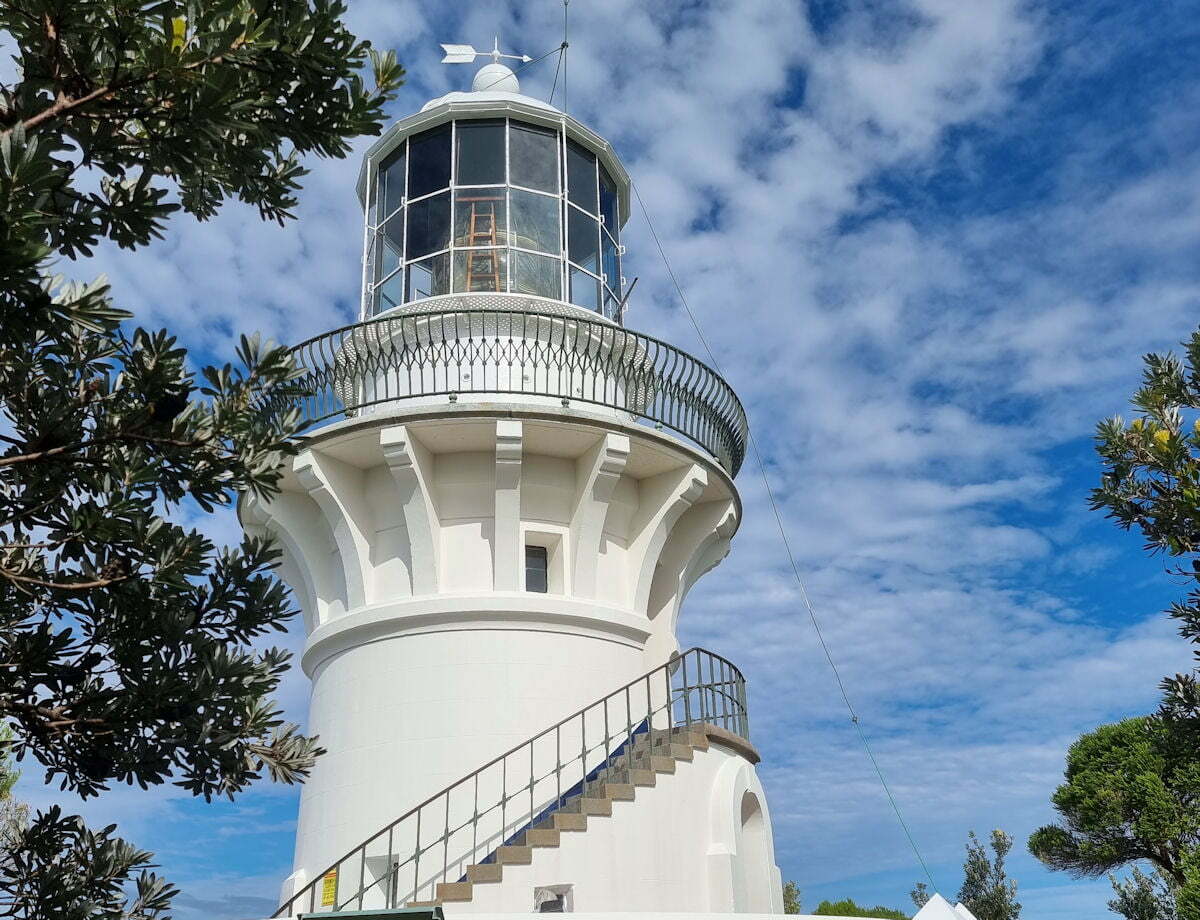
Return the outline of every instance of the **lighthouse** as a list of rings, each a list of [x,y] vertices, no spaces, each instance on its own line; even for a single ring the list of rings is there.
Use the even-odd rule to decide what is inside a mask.
[[[295,346],[293,355],[309,394],[300,405],[307,423],[278,495],[266,500],[244,495],[238,512],[247,531],[272,535],[283,553],[279,571],[302,608],[306,640],[300,664],[313,685],[308,727],[326,749],[301,792],[294,862],[275,916],[438,906],[448,915],[562,912],[782,913],[781,891],[743,674],[716,650],[680,648],[676,627],[690,587],[726,555],[743,511],[734,481],[746,447],[746,419],[736,394],[714,370],[681,349],[630,327],[622,232],[629,215],[630,179],[609,142],[564,112],[525,94],[497,51],[466,92],[451,92],[392,125],[364,156],[357,187],[365,218],[360,321]]]

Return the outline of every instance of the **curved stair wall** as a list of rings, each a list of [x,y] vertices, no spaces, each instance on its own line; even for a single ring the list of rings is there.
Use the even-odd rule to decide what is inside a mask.
[[[530,912],[536,888],[569,885],[572,876],[584,883],[571,897],[611,904],[613,890],[597,880],[626,875],[630,884],[620,889],[631,910],[651,910],[685,902],[715,910],[750,909],[747,893],[761,889],[744,881],[750,877],[774,878],[769,838],[756,848],[741,841],[740,825],[724,812],[748,796],[765,819],[765,801],[751,767],[759,759],[750,743],[744,678],[730,662],[702,649],[690,649],[541,732],[449,786],[383,828],[289,896],[275,915],[454,903],[459,909],[504,910],[524,899],[520,912]],[[653,842],[654,852],[673,854],[669,859],[647,862],[638,855]],[[681,890],[702,876],[710,884],[679,901]],[[756,863],[747,865],[746,853],[769,854]],[[673,845],[662,851],[662,835],[677,835]],[[611,820],[626,824],[619,830],[598,828]],[[582,870],[604,860],[605,872]],[[758,822],[769,836],[769,820]]]

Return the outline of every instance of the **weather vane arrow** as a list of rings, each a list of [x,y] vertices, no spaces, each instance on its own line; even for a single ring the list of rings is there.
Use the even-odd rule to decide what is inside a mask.
[[[494,40],[494,48],[490,51],[478,51],[470,44],[453,44],[441,43],[444,53],[441,63],[447,64],[464,63],[470,63],[480,56],[490,56],[496,64],[503,58],[514,59],[528,64],[533,60],[527,55],[506,54],[499,51],[498,36]]]

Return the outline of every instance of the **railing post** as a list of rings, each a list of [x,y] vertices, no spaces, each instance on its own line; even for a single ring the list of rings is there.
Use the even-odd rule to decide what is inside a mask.
[[[687,653],[681,657],[682,690],[684,709],[684,714],[685,724],[692,725],[690,699],[690,689],[688,680],[687,659]]]
[[[388,858],[387,856],[388,869],[387,892],[385,898],[385,906],[391,908],[395,908],[396,884],[396,876],[399,866],[398,862],[393,863],[394,824],[388,828]]]
[[[414,873],[413,900],[419,900],[419,891],[420,887],[419,874],[419,861],[421,853],[421,821],[423,808],[419,808],[416,817],[415,845],[414,852]]]
[[[669,662],[662,669],[662,683],[664,683],[666,696],[662,702],[662,708],[666,709],[667,719],[667,744],[671,744],[671,734],[674,729],[674,704],[671,698],[671,663]]]
[[[448,867],[449,844],[450,828],[450,818],[451,792],[454,787],[450,787],[446,792],[444,796],[444,830],[442,839],[443,851],[443,870],[441,880],[443,883],[447,881]],[[436,886],[434,890],[436,892]]]
[[[360,871],[359,888],[357,899],[358,905],[358,909],[362,909],[364,889],[365,887],[365,863],[366,861],[365,846],[359,850]]]
[[[581,727],[581,766],[580,795],[581,799],[585,797],[586,791],[587,765],[586,711],[586,709],[580,713]]]
[[[631,777],[634,766],[634,736],[629,691],[629,687],[627,684],[624,690],[625,703],[627,718],[626,745],[626,755],[627,767],[630,772]]]

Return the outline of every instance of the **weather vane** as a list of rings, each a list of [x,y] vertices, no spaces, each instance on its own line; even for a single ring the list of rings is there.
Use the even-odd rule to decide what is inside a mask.
[[[506,58],[520,61],[524,63],[529,63],[533,60],[527,55],[504,54],[499,51],[498,36],[494,40],[494,48],[490,51],[478,51],[470,44],[441,44],[445,54],[441,62],[445,64],[464,63],[470,63],[480,56],[490,56],[494,63],[499,63],[502,58]]]

